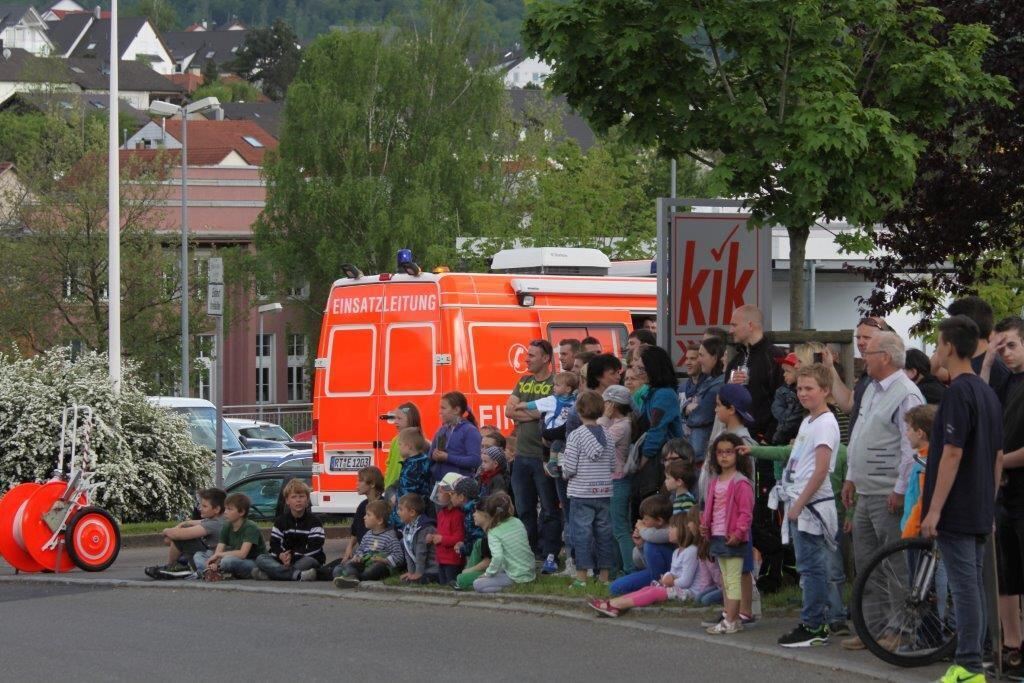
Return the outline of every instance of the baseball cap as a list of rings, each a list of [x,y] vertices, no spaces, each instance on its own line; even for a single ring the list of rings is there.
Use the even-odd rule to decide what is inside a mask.
[[[737,414],[744,423],[748,425],[755,421],[750,411],[752,400],[750,393],[746,386],[738,384],[724,384],[718,395],[719,400],[735,409]]]
[[[443,488],[449,490],[454,490],[456,483],[464,477],[454,472],[449,472],[440,480],[439,485]]]
[[[603,396],[603,400],[623,405],[631,405],[631,397],[629,391],[625,386],[619,385],[612,385],[605,389]]]
[[[796,354],[791,352],[784,357],[780,360],[780,364],[786,366],[795,367],[798,361]]]

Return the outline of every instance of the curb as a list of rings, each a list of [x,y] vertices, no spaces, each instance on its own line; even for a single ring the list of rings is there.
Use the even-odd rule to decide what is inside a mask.
[[[76,578],[36,574],[32,575],[0,576],[0,584],[28,583],[105,588],[124,588],[168,590],[200,590],[261,594],[310,596],[339,600],[357,600],[369,602],[395,602],[434,607],[461,607],[512,612],[577,620],[608,627],[678,637],[721,646],[724,639],[696,630],[656,625],[629,619],[598,619],[582,610],[579,600],[549,596],[514,596],[507,594],[484,595],[459,593],[457,597],[433,596],[417,590],[383,586],[357,591],[331,591],[303,588],[276,588],[271,584],[264,585],[260,582],[241,582],[207,583],[195,581],[148,581],[129,579]],[[907,679],[898,675],[899,671],[887,672],[842,661],[823,661],[802,659],[796,651],[730,639],[728,645],[745,651],[833,671],[838,670],[876,680],[902,683]],[[689,608],[685,616],[696,616],[704,610]],[[574,603],[577,609],[558,608],[554,605],[566,605],[563,601]],[[687,608],[680,608],[673,611],[662,609],[664,613],[678,614]],[[654,610],[645,609],[646,615],[654,614]]]
[[[122,549],[133,549],[138,548],[163,546],[164,542],[162,534],[158,533],[147,533],[143,534],[138,534],[122,535],[121,540],[121,545]],[[342,539],[350,536],[350,528],[347,526],[325,526],[326,539],[331,540]],[[261,528],[260,530],[266,542],[269,542],[271,529],[267,528]]]

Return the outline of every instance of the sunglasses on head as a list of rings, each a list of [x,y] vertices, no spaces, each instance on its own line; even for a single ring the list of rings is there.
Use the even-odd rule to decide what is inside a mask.
[[[881,331],[888,331],[888,326],[874,318],[866,317],[858,321],[858,326],[866,326],[871,327],[877,329]]]

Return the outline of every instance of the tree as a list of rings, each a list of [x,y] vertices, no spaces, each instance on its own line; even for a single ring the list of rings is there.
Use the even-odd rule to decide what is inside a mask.
[[[174,7],[166,0],[140,0],[130,15],[146,18],[158,33],[175,30],[179,27],[178,15]]]
[[[267,204],[254,231],[260,260],[273,266],[283,280],[306,279],[311,283],[310,305],[316,326],[332,282],[340,275],[342,263],[355,263],[365,270],[392,271],[396,249],[410,247],[422,264],[453,262],[457,236],[493,234],[492,223],[507,218],[503,209],[494,202],[504,166],[493,136],[507,118],[500,78],[488,70],[474,70],[466,63],[474,45],[475,32],[466,15],[444,2],[434,3],[427,28],[336,32],[319,38],[308,48],[286,103],[279,149],[270,155],[264,169],[268,183]]]
[[[945,127],[956,105],[976,100],[1005,104],[1006,80],[983,71],[980,57],[993,38],[985,26],[943,23],[943,15],[919,1],[866,3],[858,0],[787,0],[769,3],[681,3],[665,0],[629,4],[609,0],[539,0],[528,8],[525,36],[527,47],[558,66],[547,84],[584,114],[599,133],[620,125],[626,141],[658,147],[669,158],[690,156],[712,168],[708,180],[711,191],[745,198],[756,224],[784,224],[791,238],[790,323],[794,330],[803,327],[803,266],[806,240],[815,221],[845,219],[854,224],[871,225],[898,204],[915,179],[915,162],[924,145],[919,132]]]
[[[232,65],[232,71],[255,84],[260,84],[264,94],[273,100],[278,101],[283,99],[289,85],[295,77],[301,62],[301,52],[297,37],[291,27],[282,19],[277,19],[271,27],[251,30]]]
[[[203,78],[203,85],[213,85],[219,83],[220,79],[220,71],[215,61],[209,58],[203,65],[201,74]]]
[[[196,101],[209,96],[217,97],[221,103],[234,102],[255,102],[260,100],[261,94],[259,90],[248,82],[236,80],[230,81],[224,80],[205,84],[196,89],[192,95],[192,100]]]
[[[56,346],[77,345],[86,350],[102,351],[107,348],[107,174],[104,120],[90,117],[70,127],[63,119],[50,119],[39,148],[19,158],[18,184],[4,189],[2,205],[9,211],[0,248],[0,296],[6,303],[0,310],[0,337],[17,340],[24,350],[41,353]],[[154,388],[169,390],[177,373],[180,326],[176,235],[158,233],[162,223],[158,207],[165,194],[164,185],[169,159],[158,157],[154,161],[125,163],[121,174],[122,344],[125,357],[135,359]],[[193,326],[197,331],[203,319],[201,306],[193,302]],[[192,278],[190,296],[195,296],[201,283]]]
[[[935,0],[950,21],[980,21],[989,26],[996,38],[983,55],[986,70],[1007,77],[1012,85],[1009,109],[986,101],[974,102],[956,114],[946,127],[920,133],[927,145],[918,162],[919,172],[903,206],[889,212],[883,221],[884,230],[872,231],[852,247],[873,255],[873,265],[861,271],[876,284],[875,292],[862,303],[866,309],[880,314],[914,305],[927,319],[940,305],[944,295],[958,296],[977,292],[997,295],[1008,275],[1008,264],[1019,281],[1016,263],[1020,257],[1020,245],[1024,238],[1024,163],[1020,152],[1024,147],[1024,55],[1017,47],[1024,39],[1024,15],[1016,2],[1000,1],[966,4],[948,0]],[[1004,309],[1020,311],[1020,304]]]

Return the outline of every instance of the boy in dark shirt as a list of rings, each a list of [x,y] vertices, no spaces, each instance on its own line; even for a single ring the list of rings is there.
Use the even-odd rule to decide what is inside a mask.
[[[958,636],[955,660],[943,680],[984,681],[982,650],[985,631],[983,616],[983,571],[986,539],[994,524],[996,485],[1000,481],[1003,455],[1002,412],[996,393],[973,371],[971,361],[978,346],[979,328],[969,317],[957,315],[940,322],[935,360],[950,374],[951,382],[940,403],[932,432],[922,498],[922,537],[936,538],[948,572]]]
[[[283,492],[286,508],[283,514],[276,519],[271,534],[269,553],[262,554],[256,558],[256,568],[252,570],[251,578],[261,580],[293,580],[311,581],[316,580],[317,571],[325,562],[323,547],[325,540],[325,531],[321,521],[310,509],[310,487],[298,478],[286,482]]]

